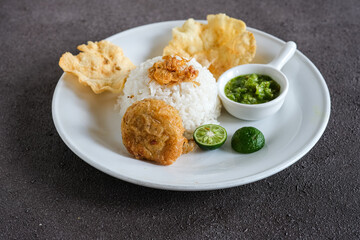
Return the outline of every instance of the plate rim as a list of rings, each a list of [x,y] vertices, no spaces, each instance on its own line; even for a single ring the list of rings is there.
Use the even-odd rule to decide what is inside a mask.
[[[61,126],[56,109],[56,101],[58,97],[60,86],[63,82],[64,72],[60,77],[53,92],[52,105],[52,116],[55,127],[59,135],[68,148],[84,161],[93,167],[109,175],[121,180],[135,184],[147,187],[166,190],[181,191],[205,191],[223,189],[239,186],[258,181],[271,176],[283,170],[292,165],[296,162],[311,150],[319,140],[323,134],[326,128],[330,118],[331,108],[331,101],[328,87],[324,78],[316,66],[311,60],[298,50],[294,54],[298,54],[301,58],[305,59],[304,63],[308,64],[318,79],[325,99],[324,104],[325,107],[320,126],[317,132],[315,132],[313,138],[293,155],[289,160],[275,166],[253,175],[235,179],[217,182],[217,183],[188,184],[178,185],[158,183],[154,182],[141,180],[123,175],[115,172],[110,169],[105,167],[90,159],[85,154],[78,150],[68,138]],[[127,34],[127,32],[135,31],[141,28],[145,28],[152,25],[169,24],[182,24],[187,20],[174,20],[172,21],[165,21],[152,23],[131,28],[115,34],[105,39],[111,41],[120,35]],[[284,41],[272,35],[257,29],[249,27],[246,28],[251,32],[255,32],[284,45],[285,41]],[[204,20],[198,20],[202,22],[207,22]]]

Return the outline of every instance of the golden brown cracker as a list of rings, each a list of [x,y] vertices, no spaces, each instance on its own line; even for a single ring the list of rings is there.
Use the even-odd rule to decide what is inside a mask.
[[[179,55],[186,58],[190,58],[193,57],[204,66],[209,68],[216,79],[225,71],[232,67],[242,64],[250,63],[255,56],[256,48],[256,42],[252,33],[246,31],[246,25],[243,21],[229,17],[224,14],[219,14],[215,15],[208,15],[207,18],[208,24],[202,24],[192,19],[187,20],[181,27],[174,28],[172,32],[173,38],[163,50],[163,55]]]
[[[136,67],[128,58],[124,56],[122,49],[106,40],[103,40],[99,42],[93,42],[89,41],[87,45],[84,44],[77,47],[81,52],[75,56],[68,52],[62,55],[59,62],[60,67],[66,72],[74,74],[78,77],[80,83],[90,86],[93,91],[97,94],[101,93],[107,90],[116,93],[121,92],[124,86],[127,77],[130,71]]]

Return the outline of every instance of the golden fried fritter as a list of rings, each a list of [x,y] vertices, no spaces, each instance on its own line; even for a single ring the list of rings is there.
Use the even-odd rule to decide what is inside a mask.
[[[181,117],[176,109],[165,102],[161,100],[151,99],[144,99],[133,104],[128,108],[122,120],[121,126],[123,142],[128,151],[138,159],[143,159],[157,162],[158,164],[165,165],[169,165],[175,162],[178,157],[183,153],[183,146],[184,148],[184,152],[192,151],[192,147],[188,145],[187,139],[183,136],[184,130]]]

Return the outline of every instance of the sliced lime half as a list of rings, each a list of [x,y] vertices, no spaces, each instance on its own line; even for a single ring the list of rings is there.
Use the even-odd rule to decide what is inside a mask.
[[[195,141],[200,148],[206,150],[213,150],[218,148],[222,146],[225,142],[227,138],[227,133],[225,129],[225,128],[215,124],[207,124],[199,127],[194,131],[193,136]]]

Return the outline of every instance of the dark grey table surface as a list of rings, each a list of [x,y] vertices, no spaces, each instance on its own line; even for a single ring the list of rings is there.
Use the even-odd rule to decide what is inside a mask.
[[[0,3],[0,96],[0,239],[215,239],[296,239],[360,239],[360,159],[359,154],[360,88],[359,71],[360,51],[360,4],[359,0],[327,1],[208,1],[2,1]],[[292,166],[273,176],[251,184],[222,190],[202,192],[177,192],[152,189],[131,184],[111,177],[88,165],[68,149],[59,136],[52,122],[51,111],[52,94],[62,71],[58,66],[59,57],[66,51],[76,53],[76,46],[89,40],[100,40],[127,29],[155,22],[190,18],[205,19],[207,14],[221,12],[243,20],[249,25],[285,40],[292,40],[296,42],[300,51],[313,61],[323,75],[329,88],[332,103],[329,124],[322,137],[312,150]]]

